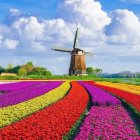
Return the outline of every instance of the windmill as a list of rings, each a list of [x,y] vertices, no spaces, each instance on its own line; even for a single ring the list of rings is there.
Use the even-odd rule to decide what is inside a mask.
[[[70,65],[69,70],[69,74],[70,76],[75,75],[75,76],[80,75],[87,75],[86,72],[86,67],[85,58],[85,54],[89,54],[93,55],[92,54],[91,52],[86,52],[83,50],[77,47],[78,43],[78,27],[75,34],[75,35],[73,47],[73,49],[69,49],[60,47],[56,47],[52,48],[53,50],[57,51],[70,53],[71,57]]]

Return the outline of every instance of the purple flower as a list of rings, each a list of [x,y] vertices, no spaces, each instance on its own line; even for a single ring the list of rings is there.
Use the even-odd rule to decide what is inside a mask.
[[[121,101],[112,95],[105,91],[101,89],[96,87],[96,86],[88,84],[89,83],[83,82],[79,82],[80,84],[86,88],[90,95],[92,99],[92,105],[100,106],[104,106],[115,105],[121,104]]]
[[[40,96],[46,93],[51,90],[52,90],[57,87],[61,85],[63,83],[61,82],[50,82],[44,83],[42,82],[34,84],[36,83],[34,82],[28,82],[28,88],[26,82],[25,85],[27,86],[22,86],[20,87],[24,87],[24,88],[17,91],[12,91],[6,94],[1,95],[0,100],[0,107],[4,107],[17,104],[28,100],[31,99],[36,98],[34,97]],[[23,83],[22,83],[23,85],[25,84]],[[29,86],[30,84],[30,88]]]
[[[84,140],[89,139],[93,140],[100,139],[105,140],[122,139],[139,140],[140,138],[136,129],[135,125],[129,116],[129,115],[125,109],[120,105],[116,105],[118,106],[105,106],[107,107],[94,106],[90,109],[89,114],[85,119],[85,120],[80,129],[80,133],[76,136],[75,140]]]

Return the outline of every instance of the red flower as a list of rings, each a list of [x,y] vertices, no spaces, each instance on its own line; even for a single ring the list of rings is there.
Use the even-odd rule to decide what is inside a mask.
[[[30,138],[34,139],[43,137],[43,139],[54,139],[61,140],[64,134],[66,134],[71,128],[75,123],[84,111],[86,109],[89,98],[88,94],[84,88],[76,82],[71,82],[72,87],[70,91],[66,97],[52,105],[53,106],[48,107],[43,110],[37,112],[28,117],[21,120],[0,130],[0,138],[4,139],[8,137],[9,138],[14,135],[15,138],[19,139],[24,137],[25,138],[26,136],[26,139]]]

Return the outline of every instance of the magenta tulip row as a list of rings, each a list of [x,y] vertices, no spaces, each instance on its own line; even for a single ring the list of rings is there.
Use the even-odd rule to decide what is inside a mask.
[[[8,87],[7,85],[8,89],[5,88],[7,87],[3,85],[3,87],[2,87],[4,92],[1,94],[0,95],[0,107],[2,103],[2,102],[7,99],[10,98],[11,98],[17,94],[24,92],[27,90],[28,92],[28,90],[40,85],[44,83],[42,82],[17,82],[19,83],[15,83],[13,86],[13,90],[11,87],[13,85],[8,85]]]
[[[12,105],[13,105],[29,100],[42,95],[48,92],[61,85],[63,83],[61,82],[49,82],[47,83],[43,83],[39,85],[33,86],[35,87],[26,88],[26,90],[18,91],[14,92],[16,91],[11,92],[8,94],[4,94],[3,97],[0,98],[1,102],[0,103],[0,107],[6,107]]]
[[[85,82],[79,82],[80,84],[86,88],[90,95],[92,99],[92,105],[100,106],[104,106],[115,105],[121,104],[121,101],[112,95],[105,91],[97,87],[92,85]]]
[[[5,93],[12,91],[18,90],[19,91],[21,89],[30,87],[36,85],[43,83],[41,82],[15,82],[15,83],[1,84],[0,85],[0,93]],[[1,97],[2,94],[0,94]]]
[[[3,100],[8,99],[6,98],[11,98],[16,95],[18,94],[21,95],[18,93],[23,93],[27,91],[28,92],[30,90],[32,90],[44,84],[45,84],[45,85],[49,83],[47,82],[48,83],[38,82],[28,82],[28,87],[20,88],[19,89],[7,92],[4,94],[0,94],[0,99]]]
[[[88,116],[86,117],[84,122],[81,128],[80,129],[80,133],[76,136],[75,140],[115,140],[140,140],[140,137],[137,130],[136,129],[135,125],[129,116],[129,115],[125,109],[120,105],[116,105],[118,106],[111,106],[105,107],[93,106],[90,110]]]

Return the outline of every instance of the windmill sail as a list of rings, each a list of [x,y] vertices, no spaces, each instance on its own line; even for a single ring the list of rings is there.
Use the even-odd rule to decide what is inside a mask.
[[[63,52],[67,52],[69,53],[73,50],[71,49],[61,47],[53,47],[52,50]]]
[[[78,39],[77,40],[78,36],[78,27],[75,34],[73,49],[77,48],[76,47],[78,42],[77,43]]]

